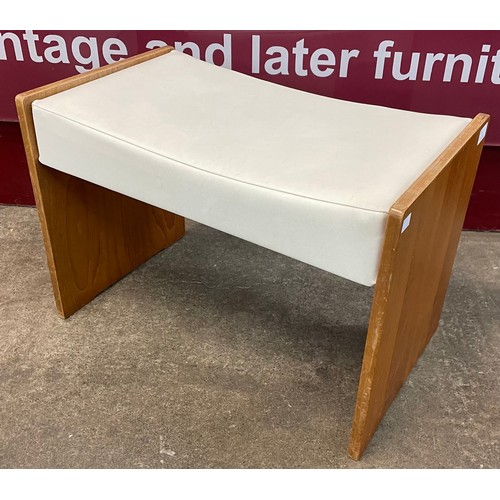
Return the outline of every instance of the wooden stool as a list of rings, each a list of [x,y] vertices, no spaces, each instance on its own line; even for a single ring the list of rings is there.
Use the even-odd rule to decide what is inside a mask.
[[[422,114],[329,99],[274,85],[198,61],[164,47],[18,95],[16,100],[59,315],[68,317],[130,271],[183,236],[185,216],[344,277],[375,288],[349,450],[350,457],[359,459],[395,396],[437,328],[486,131],[488,116],[480,113],[473,120]]]

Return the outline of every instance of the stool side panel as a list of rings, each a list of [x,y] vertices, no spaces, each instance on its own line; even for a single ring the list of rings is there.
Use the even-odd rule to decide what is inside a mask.
[[[42,165],[38,159],[38,149],[31,106],[33,101],[65,90],[149,59],[169,52],[172,48],[162,48],[138,56],[18,95],[16,101],[30,173],[42,230],[57,309],[61,316],[68,317],[109,286],[153,255],[184,235],[184,219],[178,216]]]
[[[479,114],[473,121],[394,205],[390,211],[381,262],[375,292],[364,356],[349,452],[352,458],[359,459],[388,408],[437,328],[476,172],[484,141],[478,144],[478,136],[490,117]]]

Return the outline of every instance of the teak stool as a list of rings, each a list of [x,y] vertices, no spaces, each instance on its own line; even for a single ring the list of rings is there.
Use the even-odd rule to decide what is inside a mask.
[[[360,380],[348,455],[359,460],[389,406],[437,327],[489,119],[484,113],[471,119],[416,113],[331,99],[275,85],[199,61],[167,46],[18,95],[16,101],[51,274],[57,308],[61,316],[68,317],[130,271],[184,235],[184,216],[368,286],[376,284]]]

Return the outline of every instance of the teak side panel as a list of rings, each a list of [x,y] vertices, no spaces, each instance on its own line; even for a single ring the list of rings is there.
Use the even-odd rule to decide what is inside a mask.
[[[447,149],[397,201],[390,210],[367,336],[349,451],[351,458],[359,459],[364,451],[383,416],[437,328],[482,148],[484,141],[478,145],[479,132],[488,122],[488,115],[478,115]],[[403,222],[411,213],[411,224],[402,232]]]
[[[16,101],[32,183],[41,224],[57,309],[61,316],[68,317],[105,289],[155,254],[183,236],[184,232],[184,218],[45,166],[40,163],[31,107],[33,101],[58,93],[169,52],[173,49],[164,47],[100,68],[18,95]]]

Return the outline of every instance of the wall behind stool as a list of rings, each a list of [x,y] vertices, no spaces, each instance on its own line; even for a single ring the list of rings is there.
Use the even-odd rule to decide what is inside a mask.
[[[20,127],[17,122],[0,122],[0,204],[25,205],[32,205],[35,203],[32,189],[21,134]]]

